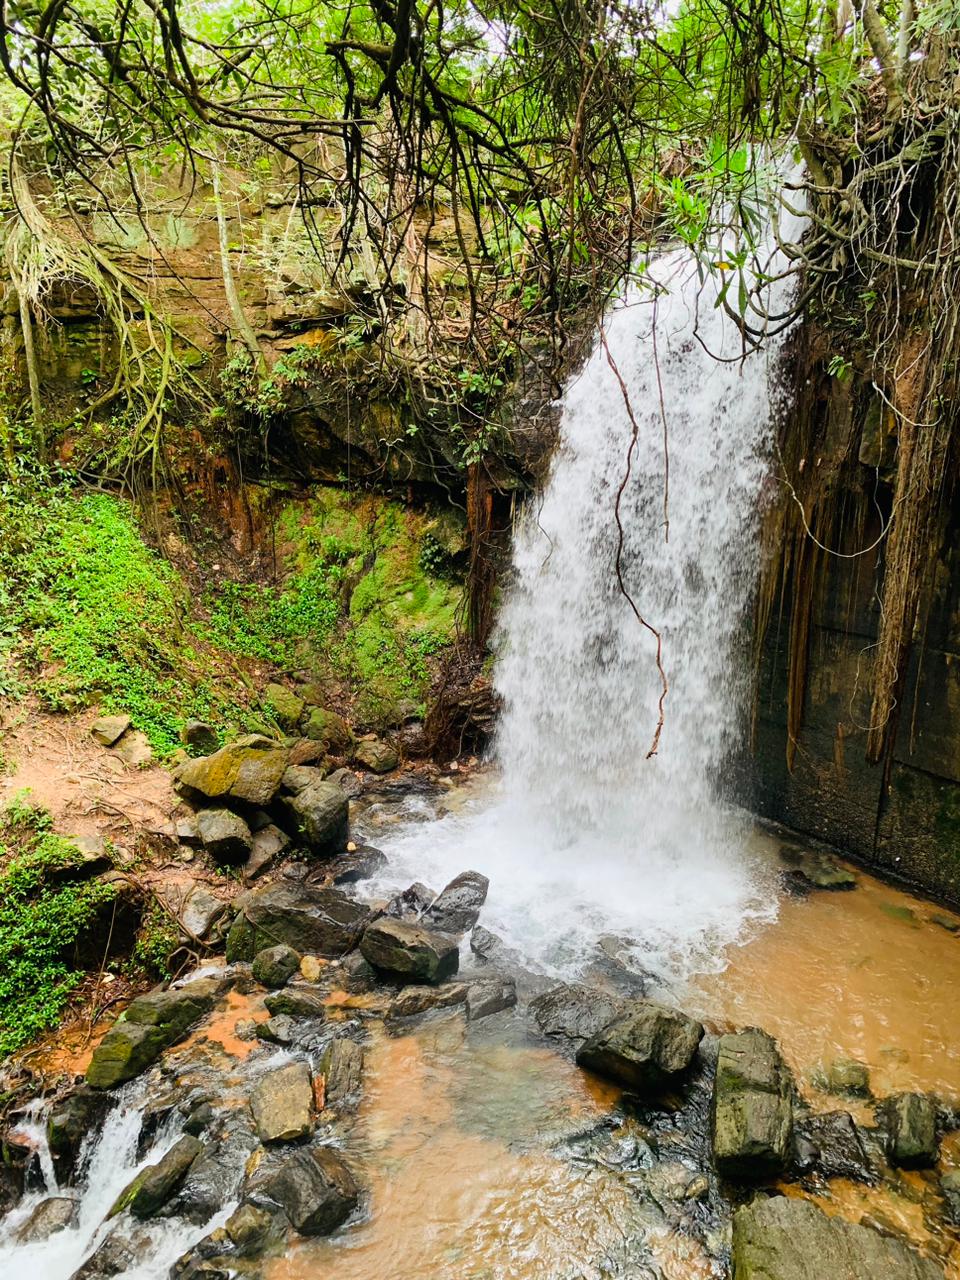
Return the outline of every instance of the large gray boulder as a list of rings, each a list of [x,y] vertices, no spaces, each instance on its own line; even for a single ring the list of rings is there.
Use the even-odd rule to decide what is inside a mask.
[[[561,984],[532,999],[529,1007],[540,1029],[545,1035],[567,1039],[578,1044],[596,1035],[625,1009],[624,1001],[590,987],[574,984]]]
[[[907,1169],[933,1168],[939,1158],[939,1144],[936,1131],[936,1103],[930,1096],[917,1093],[904,1093],[887,1098],[880,1109],[888,1130],[888,1157],[893,1165]]]
[[[200,842],[206,852],[217,861],[232,863],[244,862],[250,857],[253,847],[253,837],[247,822],[239,815],[226,808],[201,809],[195,820],[196,831]]]
[[[713,1140],[715,1164],[720,1174],[736,1180],[757,1181],[776,1177],[786,1166],[792,1150],[793,1094],[792,1080],[773,1039],[761,1030],[749,1029],[741,1033],[726,1035],[720,1038],[713,1103]]]
[[[210,799],[228,798],[259,806],[267,806],[277,792],[288,763],[289,752],[278,743],[261,735],[254,734],[243,737],[208,756],[188,760],[179,767],[175,775],[178,786],[190,793]]]
[[[456,973],[459,965],[459,945],[457,939],[441,932],[403,921],[381,917],[367,928],[360,943],[360,949],[363,956],[374,968],[393,977],[413,982],[439,983]]]
[[[260,1142],[267,1143],[292,1141],[306,1136],[312,1131],[314,1100],[311,1073],[305,1061],[295,1061],[269,1072],[259,1080],[250,1097],[250,1105]]]
[[[459,875],[447,885],[424,912],[422,918],[424,924],[450,934],[460,936],[470,931],[477,922],[489,889],[489,879],[478,872],[468,871]]]
[[[249,1198],[253,1203],[270,1208],[280,1207],[295,1229],[302,1235],[327,1235],[341,1225],[356,1207],[359,1199],[359,1190],[353,1176],[338,1152],[328,1147],[296,1151],[278,1167],[255,1178],[250,1187]]]
[[[87,1084],[96,1089],[111,1088],[133,1078],[153,1063],[165,1048],[183,1038],[191,1027],[212,1008],[228,984],[218,978],[194,979],[181,987],[155,991],[136,998],[110,1030],[93,1053],[86,1075]]]
[[[194,1162],[202,1152],[203,1144],[195,1137],[184,1134],[158,1162],[140,1171],[120,1194],[107,1216],[112,1218],[126,1209],[139,1219],[152,1217],[164,1206],[182,1184]]]
[[[575,1059],[579,1065],[616,1080],[630,1088],[645,1091],[658,1089],[689,1067],[704,1033],[703,1025],[679,1012],[651,1001],[629,1001],[622,1012],[578,1049]]]
[[[938,1264],[921,1256],[904,1243],[837,1217],[829,1217],[809,1201],[779,1196],[757,1199],[735,1211],[733,1222],[733,1280],[943,1280],[944,1273]]]
[[[263,948],[284,943],[300,953],[330,957],[343,955],[355,947],[372,914],[369,908],[352,900],[338,890],[285,880],[248,891],[235,901],[239,911],[227,939],[227,961],[250,960]]]
[[[349,801],[342,788],[335,783],[321,779],[292,794],[283,794],[278,797],[272,810],[278,822],[292,837],[313,853],[324,854],[338,852],[346,846],[349,830]]]

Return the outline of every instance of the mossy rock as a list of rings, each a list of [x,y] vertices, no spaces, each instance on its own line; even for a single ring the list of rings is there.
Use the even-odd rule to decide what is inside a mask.
[[[347,722],[336,713],[317,706],[310,708],[303,721],[303,734],[307,738],[321,743],[334,754],[340,754],[351,749],[354,742],[354,736]]]
[[[264,707],[282,729],[292,731],[296,729],[304,712],[304,701],[286,686],[276,683],[266,685],[262,700]]]
[[[255,733],[239,739],[211,755],[191,760],[180,766],[176,773],[176,781],[180,787],[210,799],[228,797],[251,804],[264,805],[269,803],[278,790],[288,762],[288,751],[271,739]]]

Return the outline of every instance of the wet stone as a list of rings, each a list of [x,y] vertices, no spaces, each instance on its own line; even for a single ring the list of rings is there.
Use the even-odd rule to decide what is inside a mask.
[[[952,1170],[943,1174],[940,1180],[940,1188],[944,1201],[944,1213],[948,1221],[955,1226],[960,1226],[960,1170]]]
[[[720,1037],[713,1103],[713,1142],[716,1167],[723,1176],[741,1181],[758,1181],[775,1177],[785,1168],[790,1154],[793,1122],[792,1081],[774,1040],[761,1030],[751,1029]]]
[[[250,960],[264,947],[284,943],[301,953],[328,957],[341,955],[353,949],[371,916],[369,908],[348,898],[336,889],[320,888],[298,881],[285,879],[249,891],[236,901],[239,911],[227,941],[227,961]]]
[[[282,943],[259,951],[252,964],[252,973],[254,978],[263,985],[272,988],[283,987],[299,968],[300,956],[296,950]]]
[[[470,942],[470,948],[473,954],[486,961],[493,961],[501,956],[505,948],[501,939],[483,926],[478,925],[471,931]]]
[[[578,1049],[576,1059],[578,1064],[637,1090],[656,1090],[690,1066],[704,1032],[703,1026],[680,1012],[649,1001],[633,1001],[627,1003],[623,1012]]]
[[[429,888],[418,881],[390,900],[384,911],[385,916],[410,921],[417,921],[431,904],[436,896]]]
[[[309,1068],[304,1061],[289,1063],[267,1074],[257,1083],[250,1097],[250,1104],[258,1136],[263,1143],[292,1141],[307,1136],[313,1129],[313,1087]]]
[[[78,1202],[71,1197],[55,1196],[40,1201],[17,1231],[16,1238],[19,1243],[26,1244],[46,1239],[55,1233],[74,1226],[77,1220],[79,1208]]]
[[[498,1013],[515,1006],[517,1002],[516,985],[512,978],[493,978],[470,984],[467,992],[466,1009],[468,1021],[474,1021]]]
[[[380,850],[370,845],[360,844],[354,849],[337,858],[331,869],[331,878],[334,885],[352,884],[380,875],[387,866],[387,856]]]
[[[798,887],[808,890],[812,888],[831,890],[845,890],[854,888],[857,883],[856,875],[832,856],[824,852],[804,849],[790,845],[783,845],[780,851],[781,858],[789,867],[789,875]]]
[[[266,1042],[281,1045],[286,1045],[294,1043],[296,1038],[296,1021],[287,1015],[280,1014],[274,1016],[263,1022],[255,1025],[254,1036]]]
[[[325,1020],[327,1016],[327,1008],[321,996],[314,991],[298,985],[293,985],[265,997],[264,1003],[271,1014],[306,1019]]]
[[[936,1164],[939,1153],[936,1125],[937,1114],[935,1101],[926,1095],[917,1093],[903,1093],[885,1100],[878,1112],[885,1121],[888,1133],[888,1157],[893,1165],[907,1169],[929,1168]]]
[[[455,936],[461,936],[471,930],[476,924],[488,893],[489,881],[486,877],[474,871],[467,871],[459,875],[447,885],[424,912],[422,917],[423,923]]]
[[[116,1200],[108,1216],[113,1217],[126,1210],[140,1219],[152,1217],[165,1205],[182,1183],[194,1162],[203,1150],[203,1144],[194,1136],[184,1134],[158,1162],[139,1172]]]
[[[535,998],[529,1007],[541,1032],[547,1036],[567,1038],[576,1044],[592,1038],[624,1010],[625,1002],[593,988],[574,984],[561,984]]]
[[[826,1082],[829,1091],[838,1095],[854,1097],[870,1097],[870,1080],[868,1068],[863,1064],[851,1059],[836,1059],[830,1066],[827,1073]]]
[[[865,1226],[852,1224],[838,1217],[829,1217],[809,1201],[779,1196],[758,1198],[735,1211],[733,1223],[733,1280],[888,1280],[944,1280],[941,1266],[921,1256],[904,1243],[884,1237]]]
[[[404,987],[392,1000],[386,1015],[391,1018],[403,1018],[419,1015],[434,1009],[454,1007],[465,1003],[468,995],[468,986],[464,983],[444,983],[437,986],[412,985]]]
[[[398,978],[436,984],[456,973],[459,965],[459,946],[456,939],[446,934],[402,921],[381,918],[367,928],[361,940],[360,949],[363,956],[376,969]]]
[[[72,1167],[84,1139],[91,1128],[100,1125],[110,1104],[109,1099],[102,1093],[86,1088],[80,1088],[56,1103],[50,1111],[47,1123],[47,1137],[49,1149],[58,1167]]]
[[[322,1056],[319,1069],[325,1080],[325,1096],[328,1105],[338,1105],[358,1094],[361,1086],[364,1059],[363,1048],[347,1036],[338,1036],[329,1045]]]
[[[862,1182],[872,1181],[873,1175],[871,1163],[857,1127],[849,1113],[842,1111],[811,1115],[797,1130],[797,1148],[804,1140],[810,1144],[812,1162],[824,1177],[839,1177]]]
[[[344,1222],[355,1209],[359,1200],[359,1189],[349,1169],[338,1152],[328,1147],[297,1151],[278,1168],[251,1182],[249,1198],[256,1203],[280,1206],[297,1232],[304,1235],[327,1235]]]

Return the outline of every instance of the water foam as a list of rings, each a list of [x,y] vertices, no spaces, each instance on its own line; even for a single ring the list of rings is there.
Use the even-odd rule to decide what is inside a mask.
[[[491,877],[491,891],[483,921],[548,971],[569,975],[589,957],[602,934],[627,936],[641,963],[673,979],[714,965],[723,946],[740,935],[746,922],[774,912],[773,896],[748,851],[749,819],[725,799],[724,768],[743,731],[749,666],[745,624],[758,570],[759,523],[767,472],[779,343],[775,338],[740,362],[742,335],[717,303],[722,274],[701,281],[691,254],[682,248],[660,256],[650,272],[663,290],[656,299],[635,291],[611,314],[592,357],[564,396],[559,447],[540,504],[532,503],[514,541],[515,579],[500,620],[496,679],[505,706],[494,752],[503,776],[496,798],[437,824],[414,827],[388,845],[393,877],[426,877],[435,885],[470,865]],[[661,689],[654,636],[640,625],[617,581],[617,494],[622,484],[623,583],[643,617],[661,632],[668,691],[659,750],[649,759]],[[779,311],[788,283],[772,285],[767,305]],[[664,417],[669,452],[669,495],[665,517]],[[634,421],[638,432],[628,481],[623,480]]]

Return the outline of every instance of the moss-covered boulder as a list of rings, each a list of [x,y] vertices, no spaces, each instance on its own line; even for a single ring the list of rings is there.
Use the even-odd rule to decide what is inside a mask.
[[[391,771],[399,765],[399,756],[395,748],[385,742],[378,740],[367,740],[359,743],[354,751],[353,760],[364,768],[378,774],[383,774]]]
[[[303,721],[302,729],[305,737],[323,744],[333,754],[342,754],[350,750],[354,743],[354,736],[347,722],[336,713],[321,707],[315,706],[310,708]]]
[[[228,798],[259,806],[268,805],[278,791],[288,760],[288,751],[279,744],[263,735],[253,734],[239,739],[208,756],[189,760],[180,766],[175,774],[178,785],[188,792],[210,799]]]
[[[689,1067],[704,1033],[703,1025],[678,1011],[651,1001],[636,1000],[628,1003],[623,1011],[579,1048],[576,1055],[576,1063],[601,1075],[617,1080],[631,1088],[645,1091],[660,1088]]]
[[[936,1129],[937,1113],[934,1099],[921,1093],[901,1093],[885,1100],[880,1109],[880,1115],[888,1130],[888,1155],[892,1164],[905,1169],[929,1168],[936,1164],[939,1154],[939,1145]]]
[[[108,1217],[113,1217],[126,1210],[139,1218],[153,1217],[170,1199],[182,1183],[194,1162],[203,1150],[203,1144],[195,1137],[184,1134],[158,1162],[140,1171],[121,1193],[110,1210]]]
[[[252,966],[253,977],[263,985],[272,988],[283,987],[300,966],[300,954],[288,945],[282,943],[262,950],[255,956]]]
[[[263,706],[281,728],[291,732],[296,729],[304,712],[305,704],[299,696],[286,686],[276,683],[270,683],[265,688],[262,699]]]
[[[755,1182],[774,1178],[784,1170],[792,1151],[793,1107],[793,1083],[773,1038],[759,1029],[749,1029],[741,1033],[725,1035],[720,1039],[713,1103],[713,1142],[716,1167],[721,1174],[732,1179]]]
[[[456,973],[459,965],[459,944],[457,939],[443,933],[399,920],[381,918],[368,927],[361,940],[360,949],[363,956],[375,969],[410,982],[437,984]]]
[[[181,987],[155,991],[135,999],[106,1035],[94,1052],[86,1074],[87,1084],[96,1089],[111,1088],[135,1077],[157,1060],[164,1049],[182,1039],[193,1025],[213,1007],[226,985],[223,981],[213,978],[194,980]]]
[[[319,779],[294,793],[278,796],[271,810],[278,823],[296,841],[313,853],[320,855],[340,852],[346,847],[349,831],[349,800],[339,784]]]
[[[370,908],[347,897],[337,890],[306,885],[301,882],[280,881],[249,891],[237,900],[238,913],[227,939],[227,961],[251,961],[264,948],[284,943],[300,953],[330,957],[343,955],[354,948],[371,917]]]
[[[733,1222],[733,1280],[888,1280],[944,1280],[940,1265],[924,1257],[899,1240],[883,1236],[867,1227],[826,1215],[811,1202],[792,1197],[778,1196],[760,1197],[735,1211]]]

